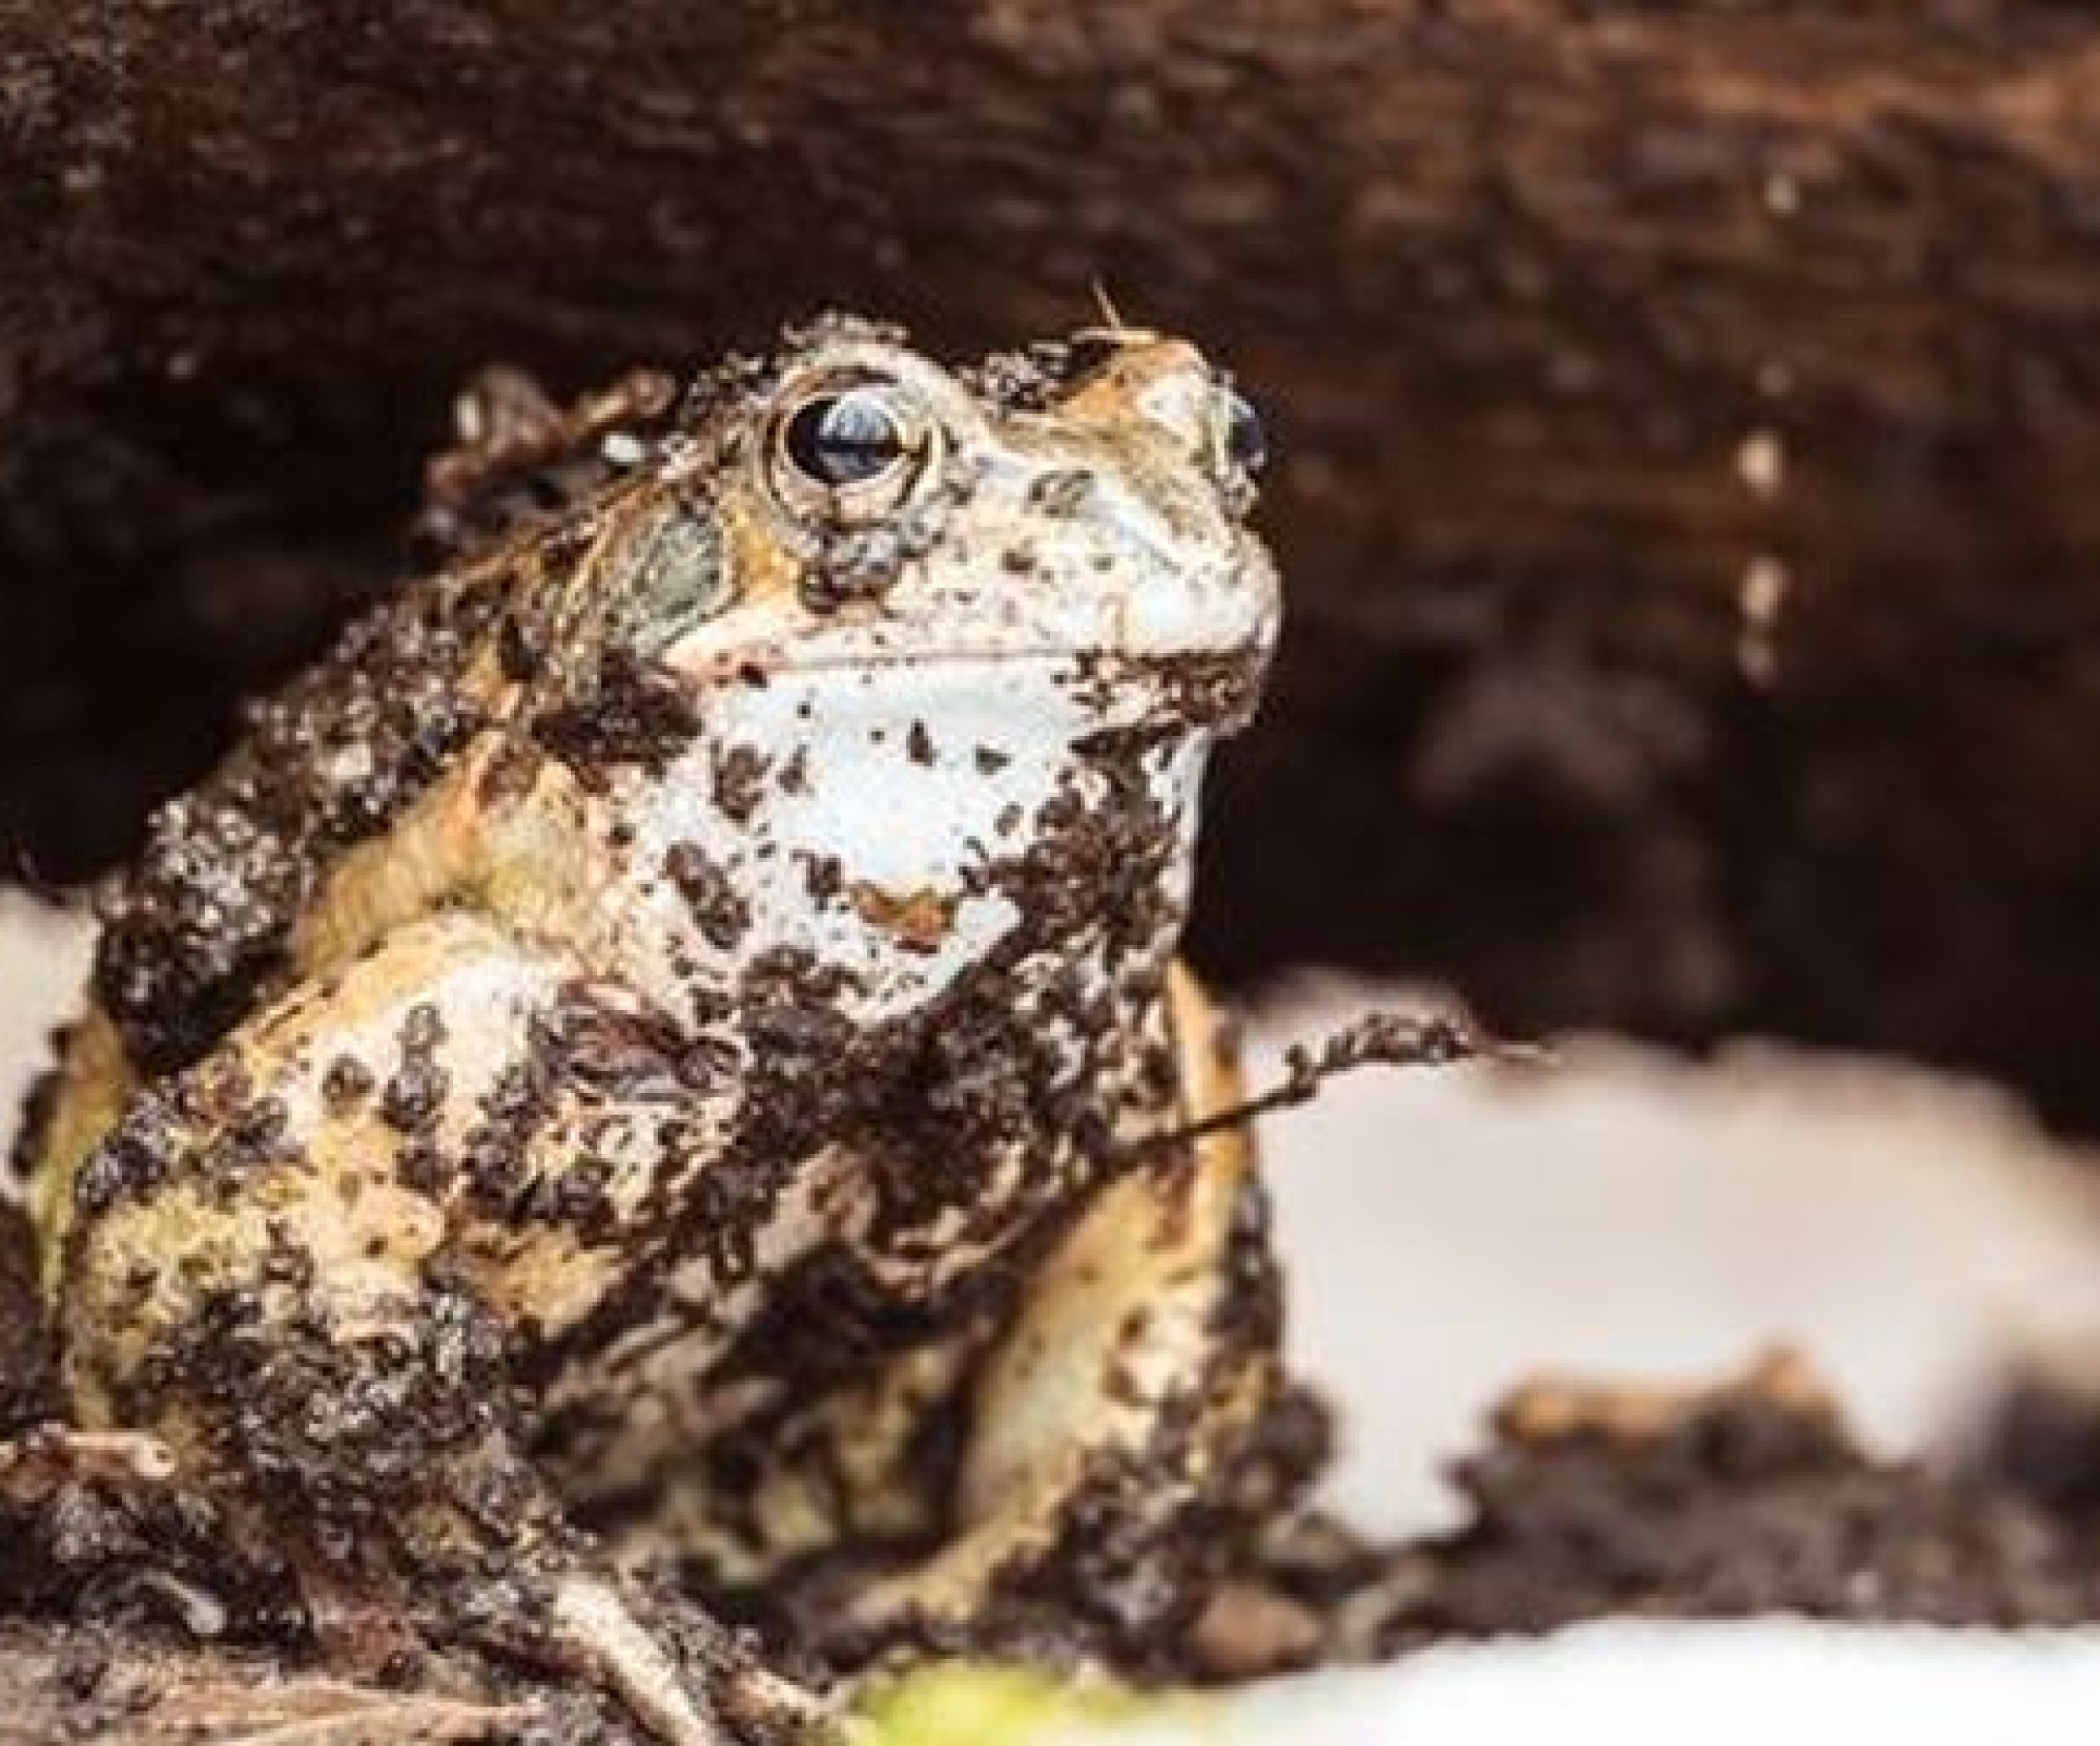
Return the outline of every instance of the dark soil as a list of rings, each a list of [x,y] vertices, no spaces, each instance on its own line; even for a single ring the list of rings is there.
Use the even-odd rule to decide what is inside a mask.
[[[1494,1444],[1462,1465],[1459,1476],[1473,1519],[1450,1539],[1403,1555],[1399,1567],[1416,1586],[1381,1622],[1379,1646],[1389,1651],[1449,1637],[1532,1632],[1611,1614],[1719,1618],[1786,1612],[1845,1620],[2003,1626],[2065,1625],[2100,1619],[2100,1543],[2091,1517],[2058,1514],[2001,1475],[1868,1460],[1831,1406],[1798,1388],[1755,1376],[1633,1426],[1542,1420],[1518,1404],[1503,1413]]]

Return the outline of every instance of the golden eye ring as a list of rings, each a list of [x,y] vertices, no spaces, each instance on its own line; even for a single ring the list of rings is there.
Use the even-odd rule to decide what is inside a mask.
[[[935,428],[918,403],[895,382],[879,376],[859,375],[820,380],[787,402],[776,417],[767,454],[772,491],[791,510],[835,524],[866,525],[895,513],[927,472],[936,447]]]

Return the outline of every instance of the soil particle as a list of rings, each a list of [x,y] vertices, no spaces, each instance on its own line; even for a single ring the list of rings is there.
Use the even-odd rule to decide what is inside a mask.
[[[2100,1564],[2091,1530],[1981,1474],[1962,1476],[1913,1463],[1877,1464],[1863,1455],[1829,1403],[1798,1386],[1799,1368],[1783,1363],[1730,1386],[1687,1398],[1521,1394],[1501,1413],[1494,1444],[1459,1470],[1472,1520],[1449,1539],[1401,1553],[1382,1573],[1396,1601],[1356,1652],[1389,1653],[1438,1639],[1536,1632],[1609,1614],[1725,1618],[1781,1612],[1845,1620],[2005,1626],[2072,1624],[2100,1617]]]
[[[533,722],[533,735],[540,744],[568,766],[588,786],[603,786],[607,773],[622,767],[638,766],[655,775],[665,772],[701,730],[700,717],[690,697],[665,675],[625,655],[609,656],[589,695],[542,712]]]
[[[370,1070],[354,1055],[344,1054],[335,1058],[328,1067],[323,1083],[323,1097],[329,1115],[340,1117],[352,1112],[372,1090],[374,1081]]]
[[[723,952],[735,949],[750,923],[749,906],[723,867],[696,843],[678,843],[666,851],[663,870],[685,901],[703,939]]]
[[[399,1043],[399,1064],[381,1093],[380,1114],[389,1126],[405,1136],[426,1135],[436,1122],[446,1094],[449,1077],[437,1060],[444,1034],[441,1018],[434,1004],[423,1003],[412,1008],[403,1021]]]
[[[712,774],[713,794],[716,805],[726,817],[737,824],[748,822],[763,800],[763,783],[772,762],[769,756],[757,748],[744,745],[730,747],[717,754]]]
[[[248,707],[242,745],[212,778],[154,814],[137,864],[104,901],[94,987],[140,1066],[157,1074],[199,1057],[250,1007],[256,988],[279,967],[286,938],[332,852],[376,835],[440,774],[485,718],[463,676],[494,608],[487,593],[467,589],[412,590],[350,627],[328,659],[279,694]]]

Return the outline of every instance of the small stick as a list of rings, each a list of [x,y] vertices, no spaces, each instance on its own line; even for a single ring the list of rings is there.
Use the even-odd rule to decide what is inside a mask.
[[[1230,1128],[1242,1127],[1261,1116],[1311,1101],[1328,1080],[1370,1065],[1442,1066],[1481,1059],[1536,1064],[1552,1060],[1552,1051],[1540,1044],[1508,1042],[1481,1035],[1467,1019],[1445,1014],[1374,1011],[1328,1035],[1316,1045],[1293,1044],[1284,1052],[1285,1078],[1272,1088],[1180,1126],[1139,1140],[1124,1151],[1125,1159],[1149,1156]]]
[[[34,1427],[13,1441],[0,1442],[0,1499],[23,1504],[36,1503],[74,1480],[99,1483],[126,1491],[153,1490],[170,1485],[178,1474],[177,1458],[165,1442],[148,1433],[126,1431],[96,1432],[76,1431],[54,1422]]]

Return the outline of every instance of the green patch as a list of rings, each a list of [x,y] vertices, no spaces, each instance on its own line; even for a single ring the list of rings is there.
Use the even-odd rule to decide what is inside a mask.
[[[924,1668],[879,1691],[870,1700],[864,1715],[872,1732],[854,1737],[857,1746],[1032,1746],[1065,1729],[1188,1718],[1201,1709],[1200,1701],[1183,1697],[1142,1696],[1114,1687],[1062,1682],[1037,1673],[981,1665],[951,1663]]]

